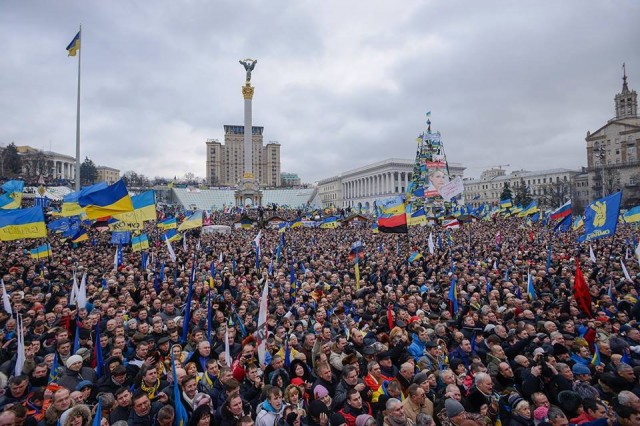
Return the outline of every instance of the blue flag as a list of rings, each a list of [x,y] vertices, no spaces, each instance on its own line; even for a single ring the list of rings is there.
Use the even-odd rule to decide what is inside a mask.
[[[571,229],[572,221],[572,217],[573,216],[570,215],[566,216],[559,222],[554,226],[554,232],[558,233],[559,232],[566,232],[570,230]]]
[[[191,312],[191,304],[193,293],[193,282],[195,263],[196,263],[195,258],[192,264],[192,268],[191,273],[189,279],[189,286],[187,299],[185,309],[184,319],[181,340],[183,342],[187,342],[188,329],[189,327]]]
[[[94,418],[92,422],[92,426],[101,426],[102,414],[102,398],[98,398],[98,403],[96,409]]]
[[[174,426],[186,426],[188,422],[188,416],[185,408],[182,402],[181,395],[178,385],[178,380],[176,371],[175,360],[173,355],[173,351],[171,351],[171,358],[173,381],[173,391],[174,407],[175,415]]]
[[[595,201],[590,204],[585,210],[584,225],[584,234],[578,238],[578,242],[591,241],[604,237],[615,235],[619,213],[622,193],[618,192]]]
[[[80,329],[78,319],[77,317],[76,321],[75,334],[74,338],[73,351],[74,355],[77,352],[80,347],[80,341],[79,343],[80,335]]]
[[[546,267],[545,272],[548,273],[550,268],[551,263],[552,251],[552,247],[551,242],[549,242],[548,247],[548,254],[546,263]]]
[[[58,355],[56,351],[55,353],[53,362],[49,375],[48,380],[48,384],[56,383],[59,377],[58,373],[59,365]]]

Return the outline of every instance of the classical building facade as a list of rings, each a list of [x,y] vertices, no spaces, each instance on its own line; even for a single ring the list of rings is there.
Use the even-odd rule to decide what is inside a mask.
[[[527,187],[532,198],[539,200],[541,207],[549,207],[544,204],[552,200],[547,194],[551,190],[558,192],[559,198],[566,197],[567,201],[571,196],[574,178],[582,172],[566,169],[552,169],[536,171],[528,171],[522,170],[514,171],[507,175],[506,170],[499,168],[493,168],[483,171],[479,179],[470,178],[464,179],[464,192],[465,202],[477,207],[484,203],[495,206],[500,200],[500,196],[507,182],[514,196],[519,186],[523,184]]]
[[[75,180],[75,157],[70,156],[51,151],[44,151],[26,145],[24,146],[17,146],[16,148],[21,157],[23,172],[26,176],[42,176],[46,178],[71,180]]]
[[[206,140],[206,179],[209,186],[236,186],[243,176],[244,158],[244,126],[238,125],[224,125],[224,144],[215,139]],[[264,127],[252,126],[252,159],[254,176],[259,182],[261,186],[272,187],[281,187],[280,143],[276,142],[270,142],[264,145],[263,138]]]
[[[320,198],[324,207],[348,207],[370,211],[373,207],[375,201],[397,194],[404,193],[413,175],[414,159],[405,159],[393,158],[347,171],[338,176],[329,177],[318,182],[318,189]],[[464,175],[464,167],[457,163],[449,163],[449,173],[451,178]]]
[[[640,204],[640,119],[637,108],[637,94],[635,90],[630,90],[627,81],[626,71],[623,71],[622,91],[614,96],[615,110],[615,116],[593,133],[588,132],[586,137],[588,186],[590,191],[589,198],[593,200],[623,189],[623,204],[628,207]]]
[[[109,184],[112,184],[119,180],[120,176],[120,170],[113,168],[105,166],[98,166],[96,167],[98,175],[97,181],[100,182],[105,181]]]

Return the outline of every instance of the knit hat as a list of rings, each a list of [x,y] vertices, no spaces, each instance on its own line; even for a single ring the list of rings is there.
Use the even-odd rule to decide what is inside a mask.
[[[572,370],[573,374],[580,375],[591,375],[591,372],[589,368],[585,365],[580,363],[577,363],[573,365]]]
[[[313,418],[319,419],[319,418],[322,413],[326,414],[330,413],[326,405],[321,401],[316,399],[311,402],[309,406],[309,416]]]
[[[346,421],[344,417],[339,413],[335,412],[329,416],[329,422],[330,426],[341,426],[346,424]]]
[[[355,422],[355,426],[365,426],[366,422],[370,419],[374,419],[373,418],[371,415],[365,414],[361,414],[359,415],[358,415]]]
[[[534,417],[535,420],[539,422],[546,418],[548,413],[548,408],[544,406],[539,406],[541,407],[536,408],[533,413]]]
[[[450,398],[445,401],[445,406],[447,417],[451,418],[459,415],[466,410],[464,408],[462,405],[459,401]]]
[[[75,363],[80,362],[82,363],[83,362],[83,358],[79,355],[73,355],[69,357],[65,363],[66,367],[68,368]]]
[[[520,395],[516,393],[512,393],[508,398],[508,402],[512,410],[516,408],[518,404],[524,400]]]
[[[320,399],[323,398],[329,394],[327,389],[323,386],[322,385],[318,385],[314,390],[315,397],[316,399]]]
[[[413,382],[416,384],[420,385],[426,381],[428,380],[428,376],[426,373],[420,372],[414,376]]]

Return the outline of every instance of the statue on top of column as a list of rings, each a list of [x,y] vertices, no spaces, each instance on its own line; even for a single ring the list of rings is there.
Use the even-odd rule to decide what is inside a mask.
[[[257,63],[257,60],[248,58],[247,59],[241,60],[238,62],[243,65],[246,71],[246,81],[248,84],[251,80],[251,73],[254,68],[256,63]]]

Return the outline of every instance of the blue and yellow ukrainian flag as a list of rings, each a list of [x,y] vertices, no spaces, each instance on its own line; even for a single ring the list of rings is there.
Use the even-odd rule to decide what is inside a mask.
[[[601,360],[600,353],[599,351],[597,341],[594,345],[594,353],[590,362],[591,365],[597,366],[601,364]]]
[[[572,226],[573,230],[577,230],[581,228],[584,224],[584,221],[582,216],[580,215],[574,221]]]
[[[290,223],[290,228],[294,228],[301,227],[303,226],[302,219],[299,217],[298,217]]]
[[[169,217],[164,220],[157,223],[158,227],[163,229],[164,230],[173,229],[177,228],[177,222],[175,217]]]
[[[130,197],[135,211],[116,215],[113,215],[114,218],[125,223],[143,223],[144,221],[157,220],[155,200],[155,193],[153,190],[149,190],[137,195]]]
[[[24,181],[20,180],[10,180],[2,185],[1,189],[5,192],[0,197],[0,209],[16,209],[20,208],[24,190]]]
[[[66,48],[68,52],[68,56],[76,56],[77,52],[80,48],[80,32],[78,32]]]
[[[87,233],[86,229],[82,228],[80,228],[78,232],[71,238],[71,242],[76,243],[77,243],[88,240],[89,239],[89,235]]]
[[[102,182],[83,188],[79,191],[73,192],[68,194],[63,197],[62,212],[61,210],[60,216],[64,217],[68,217],[80,215],[84,213],[85,209],[81,207],[78,203],[79,198],[97,191],[107,188],[108,186],[107,182]]]
[[[500,207],[503,208],[508,208],[513,206],[511,199],[503,199],[505,200],[500,200]]]
[[[183,221],[178,228],[178,231],[183,231],[200,227],[202,227],[203,223],[203,210],[198,210]]]
[[[148,238],[146,234],[140,234],[142,235],[132,237],[131,241],[132,245],[132,249],[135,253],[142,250],[149,249],[149,245]]]
[[[615,234],[619,215],[622,193],[618,192],[594,201],[585,209],[584,218],[584,234],[578,238],[578,242],[590,241],[604,237],[612,236]]]
[[[31,257],[35,259],[39,259],[45,257],[50,257],[52,254],[51,248],[49,244],[45,244],[30,250]]]
[[[407,217],[409,226],[426,225],[427,223],[427,218],[425,213],[424,208],[420,208],[415,212],[411,214],[410,213],[410,217]]]
[[[85,207],[87,218],[92,219],[123,213],[130,212],[134,210],[133,204],[126,187],[125,182],[121,179],[108,187],[91,193],[87,195],[81,195],[78,199],[78,203],[81,207]]]
[[[331,216],[323,219],[320,225],[320,228],[326,229],[330,229],[337,228],[338,224],[337,217],[333,216]]]
[[[640,206],[635,206],[623,214],[623,218],[626,223],[634,223],[640,221]]]
[[[174,241],[180,240],[180,234],[177,233],[176,229],[170,229],[162,235],[162,240],[167,240],[171,242]]]
[[[417,260],[421,259],[423,256],[421,252],[415,251],[416,252],[412,252],[408,259],[409,264],[410,263]]]
[[[291,227],[291,223],[286,221],[282,222],[278,225],[278,233],[285,233],[287,229],[288,229]]]
[[[534,214],[539,211],[538,204],[537,200],[533,200],[530,204],[523,208],[518,214],[519,217],[523,217]]]
[[[44,220],[44,216],[41,205],[31,208],[0,211],[0,241],[9,241],[21,239],[45,238],[47,234],[47,230]]]

